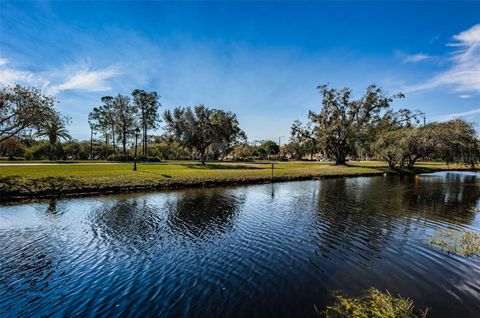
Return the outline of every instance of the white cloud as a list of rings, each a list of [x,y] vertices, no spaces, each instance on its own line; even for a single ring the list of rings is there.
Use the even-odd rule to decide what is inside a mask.
[[[108,80],[120,74],[119,66],[112,66],[101,69],[93,69],[88,65],[84,63],[79,64],[69,65],[63,70],[58,69],[45,72],[40,72],[36,73],[28,71],[20,70],[10,66],[6,58],[0,58],[0,84],[7,85],[12,85],[19,84],[38,87],[49,94],[56,94],[62,91],[69,90],[88,92],[92,92],[107,91],[111,89]]]
[[[427,82],[405,88],[405,91],[409,92],[416,91],[444,86],[452,87],[456,92],[463,93],[480,93],[480,24],[478,24],[452,37],[456,41],[448,45],[459,48],[449,57],[451,63],[449,69],[440,73]]]
[[[474,97],[472,95],[464,94],[460,95],[457,97],[464,99],[468,99]]]
[[[23,83],[29,85],[34,85],[42,82],[40,77],[30,72],[17,70],[13,69],[9,69],[0,69],[0,83],[10,85],[17,83]]]
[[[60,91],[67,90],[90,91],[90,92],[107,91],[111,89],[111,88],[108,82],[108,79],[120,74],[118,67],[113,66],[104,69],[96,70],[92,70],[89,68],[85,68],[75,72],[75,73],[69,75],[67,80],[60,84],[51,86],[48,90],[51,94],[55,94]]]
[[[420,53],[419,54],[407,55],[404,60],[404,62],[418,62],[423,61],[432,57],[426,54]]]
[[[454,113],[438,116],[438,120],[442,121],[449,120],[454,118],[465,117],[480,114],[480,108],[476,109],[474,109],[469,111],[458,113]]]
[[[452,37],[460,43],[456,45],[462,45],[462,44],[466,45],[471,44],[476,44],[480,43],[480,24],[477,24],[469,29],[458,34]]]

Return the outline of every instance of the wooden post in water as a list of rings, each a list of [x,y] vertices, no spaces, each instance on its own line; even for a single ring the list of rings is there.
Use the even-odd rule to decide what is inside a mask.
[[[271,178],[273,182],[274,170],[274,164],[272,161],[271,172]]]

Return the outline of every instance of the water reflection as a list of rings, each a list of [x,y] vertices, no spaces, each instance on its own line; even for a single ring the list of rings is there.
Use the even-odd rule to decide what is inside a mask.
[[[153,206],[144,198],[132,197],[134,198],[122,198],[115,200],[107,200],[97,207],[93,208],[89,215],[91,230],[95,237],[107,244],[111,244],[123,248],[132,248],[137,250],[148,249],[148,242],[162,236],[164,225],[161,218],[157,212],[157,207]]]
[[[173,201],[169,201],[168,207],[169,213],[169,222],[174,231],[191,236],[200,237],[208,235],[212,233],[216,235],[226,232],[232,228],[235,216],[237,215],[245,199],[240,190],[236,193],[223,189],[209,189],[208,191],[195,189],[195,190],[186,191],[179,194]]]
[[[196,237],[200,238],[208,236],[218,236],[232,228],[235,216],[238,212],[245,198],[238,194],[221,189],[212,189],[207,191],[195,189],[172,193],[162,201],[152,200],[147,196],[122,197],[116,200],[106,200],[92,210],[89,215],[91,230],[95,237],[107,244],[113,244],[120,248],[133,248],[137,250],[147,250],[156,245],[167,245],[172,241],[188,241]]]
[[[316,316],[315,306],[320,310],[331,301],[330,293],[338,288],[353,294],[372,286],[411,297],[419,307],[430,307],[433,317],[475,317],[480,310],[480,258],[461,258],[428,248],[428,234],[443,228],[480,230],[479,214],[480,184],[478,175],[470,173],[441,173],[416,177],[345,178],[225,188],[197,189],[148,194],[135,194],[68,200],[50,200],[43,203],[0,206],[0,316],[158,316],[249,316],[267,317]]]

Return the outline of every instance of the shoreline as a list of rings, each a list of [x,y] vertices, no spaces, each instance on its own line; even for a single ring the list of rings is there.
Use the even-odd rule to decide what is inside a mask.
[[[278,175],[270,176],[258,175],[238,177],[231,177],[227,176],[219,179],[209,178],[187,180],[169,181],[159,181],[141,184],[128,185],[116,184],[112,184],[92,186],[77,186],[73,187],[63,183],[64,179],[60,178],[52,179],[53,182],[57,181],[59,188],[54,187],[34,190],[18,185],[12,184],[5,189],[0,189],[0,203],[36,200],[56,198],[70,198],[127,193],[164,191],[193,188],[204,188],[274,183],[296,181],[319,180],[325,179],[340,178],[368,177],[379,176],[411,176],[426,173],[431,173],[445,171],[470,171],[475,172],[479,170],[475,169],[462,167],[449,167],[448,169],[438,168],[439,169],[419,167],[412,171],[392,170],[388,169],[362,172],[348,171],[350,167],[354,168],[356,166],[347,166],[345,172],[328,174],[317,173],[293,175]],[[0,185],[5,183],[0,178]]]

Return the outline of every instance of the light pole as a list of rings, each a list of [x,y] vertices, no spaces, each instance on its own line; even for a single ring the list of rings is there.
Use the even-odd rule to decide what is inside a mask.
[[[133,171],[137,171],[137,144],[138,138],[140,131],[141,130],[137,127],[135,130],[135,143],[134,158],[134,162]]]

